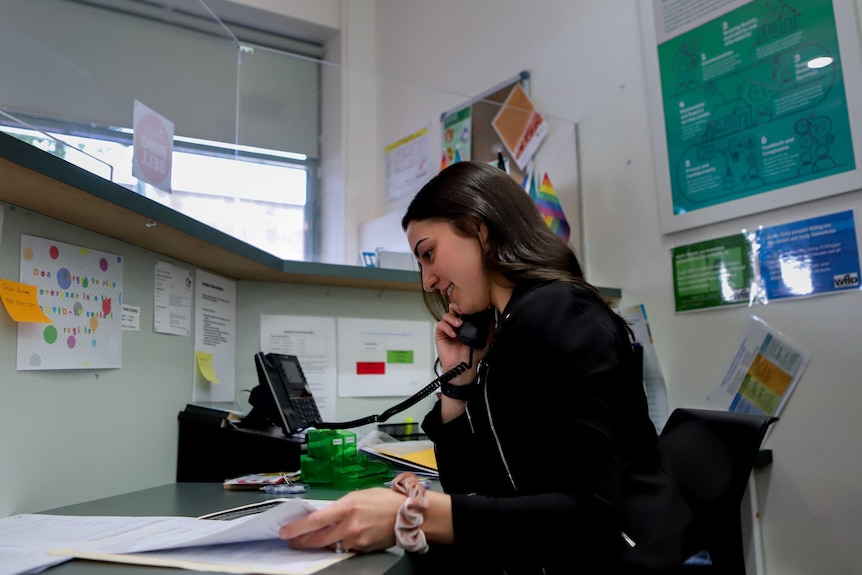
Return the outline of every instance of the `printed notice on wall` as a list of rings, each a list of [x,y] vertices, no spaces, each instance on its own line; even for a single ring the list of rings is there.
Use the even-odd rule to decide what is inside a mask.
[[[121,318],[123,263],[122,256],[37,237],[21,235],[20,276],[22,282],[34,286],[39,305],[51,323],[22,322],[18,324],[17,370],[29,370],[104,368],[121,368],[122,346]]]
[[[753,256],[750,242],[745,234],[741,233],[719,238],[672,248],[672,261],[675,305],[677,312],[682,312],[749,303],[753,294],[754,284]]]
[[[751,315],[746,325],[737,350],[721,383],[707,398],[707,402],[716,409],[760,415],[778,416],[799,381],[810,360],[810,354],[800,346],[756,316]]]
[[[323,421],[336,421],[335,403],[337,378],[336,363],[336,318],[328,317],[277,315],[260,315],[260,349],[265,353],[276,353],[296,356],[299,360],[308,384],[319,410]]]
[[[431,170],[430,143],[427,126],[385,147],[386,202],[407,196],[412,197],[430,178],[432,174]]]
[[[140,331],[140,306],[132,306],[124,304],[121,311],[121,326],[124,331]]]
[[[756,232],[759,249],[760,277],[768,300],[802,297],[857,290],[860,286],[860,266],[853,210],[760,229]]]
[[[236,354],[235,349],[236,317],[236,281],[199,269],[195,273],[196,282],[195,299],[195,370],[192,400],[198,402],[236,402],[235,377]]]
[[[338,397],[404,396],[411,395],[420,390],[435,377],[431,355],[433,326],[428,322],[349,318],[337,318],[338,340],[337,356],[338,364]]]
[[[156,263],[154,278],[154,332],[185,336],[190,335],[191,323],[191,311],[193,288],[192,272],[188,269],[160,261]]]

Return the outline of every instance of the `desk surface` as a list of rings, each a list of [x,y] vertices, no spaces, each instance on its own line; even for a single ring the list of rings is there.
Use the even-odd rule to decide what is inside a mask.
[[[255,491],[238,491],[224,490],[220,483],[177,483],[45,511],[50,514],[88,516],[197,516],[216,511],[278,497]],[[398,548],[382,552],[355,556],[318,572],[323,575],[406,575],[412,573],[409,562]],[[176,575],[183,572],[176,569],[129,565],[75,559],[56,566],[44,572],[48,575]],[[305,495],[312,499],[332,500],[343,494],[341,490],[314,489]]]

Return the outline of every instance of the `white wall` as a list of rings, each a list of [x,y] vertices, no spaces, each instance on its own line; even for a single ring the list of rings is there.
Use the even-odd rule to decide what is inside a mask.
[[[377,45],[377,73],[390,81],[394,78],[458,93],[477,94],[525,69],[530,72],[532,98],[543,113],[578,123],[586,248],[587,276],[594,283],[623,289],[623,304],[645,303],[661,364],[668,383],[671,406],[705,407],[705,395],[722,377],[749,314],[755,313],[809,350],[814,358],[765,445],[775,451],[772,469],[760,477],[760,493],[765,496],[763,535],[767,572],[786,574],[843,574],[860,571],[862,548],[858,544],[862,523],[862,426],[857,412],[862,403],[859,350],[862,321],[862,295],[859,291],[747,308],[676,315],[674,310],[669,248],[751,229],[862,206],[861,191],[668,235],[660,233],[637,0],[469,0],[377,0],[375,34],[366,41]],[[444,111],[439,108],[413,118],[394,118],[382,113],[378,131],[405,134]],[[349,18],[341,24],[350,29]]]
[[[306,24],[312,24],[336,30],[340,29],[341,9],[341,0],[315,0],[311,2],[304,0],[227,0],[231,3],[258,9],[275,14],[297,20]]]

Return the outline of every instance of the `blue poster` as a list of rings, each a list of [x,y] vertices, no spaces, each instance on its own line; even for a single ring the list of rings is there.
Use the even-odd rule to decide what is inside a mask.
[[[860,288],[860,266],[853,210],[842,212],[762,229],[757,232],[761,280],[768,300],[817,295]]]

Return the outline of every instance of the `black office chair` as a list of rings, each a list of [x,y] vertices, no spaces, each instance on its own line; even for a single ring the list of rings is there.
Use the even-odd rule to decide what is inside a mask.
[[[741,503],[762,442],[768,429],[778,418],[720,411],[678,408],[671,414],[664,427],[658,442],[658,448],[661,464],[671,476],[692,511],[694,520],[686,536],[685,549],[692,554],[704,550],[709,553],[712,565],[684,565],[673,572],[681,574],[723,574],[744,575],[745,567],[741,526]]]

